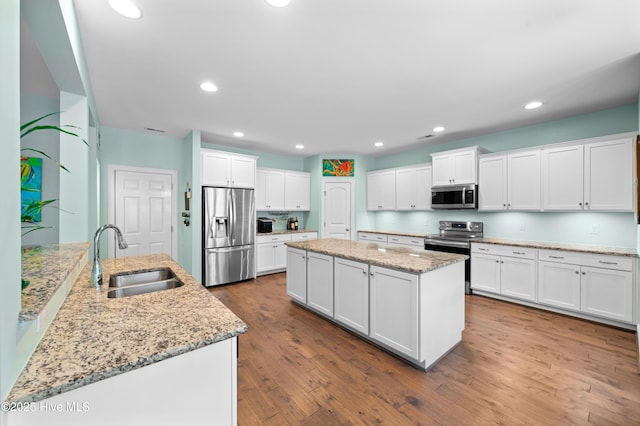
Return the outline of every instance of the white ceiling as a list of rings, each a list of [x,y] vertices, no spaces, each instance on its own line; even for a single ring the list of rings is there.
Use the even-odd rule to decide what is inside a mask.
[[[101,125],[143,131],[147,128],[162,129],[169,135],[183,138],[192,129],[201,130],[203,141],[265,151],[307,156],[325,152],[356,153],[378,155],[477,135],[636,102],[640,85],[640,0],[293,0],[288,8],[273,8],[261,0],[136,0],[144,15],[140,20],[128,20],[112,11],[105,0],[75,0]],[[206,94],[198,87],[203,80],[212,80],[220,91]],[[545,102],[541,109],[526,111],[522,106],[533,99]],[[446,126],[446,130],[425,141],[417,138],[431,133],[436,125]],[[233,138],[233,131],[245,132],[244,139]],[[384,148],[372,147],[378,139],[384,142]],[[301,152],[293,148],[300,143],[306,146]]]

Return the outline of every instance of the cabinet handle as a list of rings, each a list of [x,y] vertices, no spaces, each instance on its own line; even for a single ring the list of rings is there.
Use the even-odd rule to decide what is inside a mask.
[[[585,202],[585,206],[589,206],[589,203],[587,202]]]
[[[599,262],[600,264],[613,265],[618,265],[618,263],[616,262],[604,261],[600,260]]]
[[[371,271],[369,275],[372,277],[374,277],[374,273],[372,272]]]
[[[549,258],[556,259],[564,259],[564,257],[563,256],[559,256],[549,255]]]
[[[582,206],[582,202],[581,203],[580,201],[579,206]]]
[[[500,263],[500,261],[498,260],[496,260],[496,263]]]
[[[520,255],[524,255],[527,253],[523,252],[513,251],[513,254]]]
[[[501,264],[504,264],[504,261],[500,261]]]
[[[503,207],[506,207],[506,204],[503,204]]]
[[[489,251],[489,249],[485,248],[478,248],[479,251]]]
[[[579,270],[578,272],[576,269],[575,274],[579,274]]]
[[[363,275],[366,275],[367,273],[367,271],[363,270],[362,271]]]
[[[582,272],[582,275],[586,275],[586,272]]]

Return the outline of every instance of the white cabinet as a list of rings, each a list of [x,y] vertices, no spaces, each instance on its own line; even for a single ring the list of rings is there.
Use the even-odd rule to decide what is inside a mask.
[[[633,273],[635,260],[623,257],[548,250],[540,250],[538,302],[543,304],[631,324],[635,319],[633,303],[634,295]]]
[[[418,275],[382,268],[375,266],[370,266],[370,331],[369,336],[376,341],[414,359],[418,359],[418,305],[419,301],[418,292]]]
[[[396,169],[396,210],[431,210],[431,204],[432,169],[430,165],[426,164],[417,166]]]
[[[281,211],[285,209],[285,172],[280,170],[264,169],[257,169],[256,175],[257,177],[255,195],[255,199],[256,211]]]
[[[335,320],[344,326],[363,334],[368,335],[369,331],[369,266],[363,263],[340,258],[335,258],[334,263],[334,296],[335,300],[334,315]]]
[[[367,173],[367,206],[368,210],[380,211],[381,210],[395,210],[396,206],[396,180],[395,169]]]
[[[307,305],[308,307],[328,316],[332,317],[334,312],[334,292],[333,257],[326,255],[313,252],[307,252]]]
[[[291,241],[299,241],[310,240],[314,240],[318,238],[318,233],[314,231],[312,232],[299,232],[291,233]]]
[[[519,152],[506,155],[485,157],[479,158],[479,210],[541,210],[541,185],[540,150],[534,151]]]
[[[273,235],[259,235],[256,239],[256,273],[260,274],[277,270],[283,270],[287,265],[286,247],[285,242],[292,240],[288,234],[275,234]]]
[[[537,253],[535,249],[525,249],[517,247],[496,245],[478,244],[472,244],[471,277],[471,289],[485,291],[523,300],[535,301],[536,297],[537,268],[536,259]]]
[[[359,232],[358,234],[359,240],[364,241],[369,241],[376,242],[382,244],[387,244],[388,240],[388,238],[387,234],[371,233],[363,232]]]
[[[291,172],[287,171],[285,174],[284,189],[284,206],[286,211],[306,211],[310,210],[310,174],[302,172]]]
[[[220,151],[216,151],[203,149],[201,152],[201,184],[204,186],[218,186],[229,187],[254,188],[256,181],[256,158],[254,157]]]
[[[398,235],[388,234],[387,237],[387,245],[392,246],[413,248],[416,249],[424,249],[424,238],[409,236]]]
[[[307,251],[289,247],[287,249],[287,267],[286,280],[287,294],[293,299],[301,303],[306,304],[307,302]]]
[[[484,151],[477,147],[471,147],[432,154],[433,180],[433,185],[436,186],[458,184],[474,184],[478,183],[477,168],[478,154]]]
[[[633,152],[632,138],[627,138],[584,144],[543,149],[543,209],[548,210],[582,210],[605,211],[632,211],[633,193],[632,189],[633,175],[632,164]]]

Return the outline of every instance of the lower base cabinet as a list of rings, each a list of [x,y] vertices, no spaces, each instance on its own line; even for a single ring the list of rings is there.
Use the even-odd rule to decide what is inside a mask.
[[[333,316],[334,312],[334,294],[333,257],[317,253],[309,252],[307,255],[307,305],[311,308],[319,312],[328,316]]]
[[[363,334],[369,335],[369,266],[363,263],[340,258],[335,258],[334,263],[334,295],[335,305],[334,316],[335,320],[346,327]]]
[[[633,318],[633,284],[631,272],[603,269],[583,266],[581,272],[581,310],[586,313],[625,322],[632,322]]]
[[[418,305],[419,301],[418,292],[418,275],[401,272],[375,266],[370,266],[370,310],[371,326],[369,336],[373,339],[402,353],[412,358],[418,358]]]
[[[307,252],[304,250],[288,248],[287,253],[287,265],[286,282],[287,294],[293,299],[301,303],[306,304],[307,300]]]
[[[537,294],[538,292],[538,303],[556,307],[573,311],[580,311],[581,298],[580,293],[581,282],[580,267],[575,265],[540,261],[538,265],[539,275]]]

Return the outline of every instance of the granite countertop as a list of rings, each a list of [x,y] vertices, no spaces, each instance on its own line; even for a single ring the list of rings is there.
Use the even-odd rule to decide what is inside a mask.
[[[146,256],[102,260],[104,284],[98,291],[90,285],[91,264],[86,265],[52,323],[10,392],[7,402],[33,402],[172,357],[239,335],[247,331],[247,325],[166,254]],[[113,273],[153,268],[170,267],[185,284],[180,288],[116,299],[107,299],[108,277]]]
[[[22,255],[22,278],[30,281],[29,285],[22,290],[21,303],[21,310],[19,314],[19,322],[25,322],[35,320],[70,273],[74,265],[78,264],[81,257],[85,255],[91,243],[86,241],[79,243],[51,244],[24,248]]]
[[[272,232],[266,233],[258,233],[255,235],[260,236],[272,235],[285,234],[293,234],[311,232],[317,232],[317,230],[313,229],[301,229],[297,230],[273,230]]]
[[[627,248],[607,247],[565,243],[542,242],[514,240],[495,238],[483,238],[472,241],[478,243],[515,246],[539,249],[556,250],[571,251],[595,254],[633,257],[639,258],[638,251],[634,248]]]
[[[399,247],[392,247],[375,243],[336,239],[322,239],[318,240],[285,243],[291,247],[361,262],[369,264],[417,274],[428,272],[448,265],[466,260],[469,256],[441,252]]]
[[[358,230],[358,232],[378,234],[384,234],[400,236],[404,236],[421,238],[425,238],[430,235],[433,235],[431,234],[425,233],[409,232],[395,231],[373,230]]]

